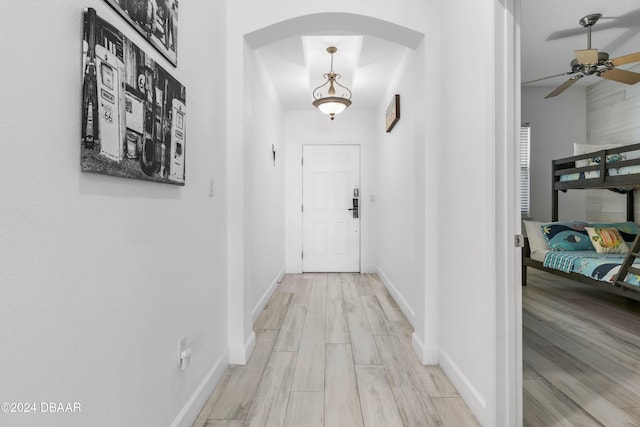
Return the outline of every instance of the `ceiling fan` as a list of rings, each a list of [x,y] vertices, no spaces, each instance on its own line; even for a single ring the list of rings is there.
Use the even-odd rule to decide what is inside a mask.
[[[578,21],[583,27],[587,28],[587,49],[574,51],[576,56],[570,63],[571,70],[566,72],[530,81],[522,83],[526,84],[561,76],[572,75],[570,78],[547,95],[545,99],[557,96],[567,89],[583,77],[595,74],[599,77],[631,85],[640,82],[640,73],[633,72],[616,68],[616,67],[627,64],[640,61],[640,52],[622,56],[617,58],[610,59],[608,54],[591,48],[591,31],[592,27],[603,15],[599,13],[586,15]]]

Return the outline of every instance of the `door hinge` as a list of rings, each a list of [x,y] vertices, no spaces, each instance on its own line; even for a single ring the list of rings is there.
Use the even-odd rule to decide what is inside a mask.
[[[304,160],[305,159],[301,158],[301,163],[302,167],[304,164]]]
[[[519,234],[515,235],[515,247],[524,247],[525,239],[524,241],[524,237],[522,234]]]
[[[305,258],[304,257],[304,253],[302,251],[301,253],[301,259]]]
[[[301,205],[301,212],[304,212],[304,205]]]

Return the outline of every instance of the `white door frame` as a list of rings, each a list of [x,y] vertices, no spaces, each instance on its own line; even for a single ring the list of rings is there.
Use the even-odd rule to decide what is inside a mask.
[[[365,244],[366,238],[367,211],[369,206],[368,201],[365,197],[365,191],[367,187],[366,176],[365,145],[357,142],[347,142],[343,143],[304,143],[299,146],[299,154],[301,159],[303,155],[304,146],[355,146],[359,147],[360,165],[360,219],[359,244],[360,248],[359,267],[361,273],[365,273],[366,258]],[[302,212],[300,209],[299,213],[300,223],[299,246],[302,250],[304,237],[303,226]],[[301,206],[303,198],[302,192],[303,170],[303,166],[299,162],[299,171],[298,176],[301,183],[299,197]],[[302,272],[302,259],[300,259],[299,268],[299,272]]]
[[[520,22],[521,0],[501,0],[495,3],[495,118],[495,155],[496,173],[495,177],[496,243],[496,261],[496,267],[495,360],[496,384],[496,425],[500,427],[522,426],[523,392],[522,363],[522,310],[521,249],[515,247],[514,236],[521,233],[520,193],[519,185],[519,151],[516,147],[519,140],[521,112],[520,84],[521,80],[520,63],[521,46],[520,35]]]
[[[353,153],[357,147],[357,183],[356,188],[361,192],[362,182],[362,177],[361,146],[356,144],[302,144],[304,162],[302,166],[302,193],[303,207],[305,198],[304,190],[309,183],[305,181],[305,167],[310,166],[310,159],[304,158],[304,153],[305,149],[309,151],[314,148],[343,147],[348,147]],[[359,206],[358,204],[357,231],[357,236],[352,236],[352,243],[357,242],[357,263],[353,262],[352,266],[356,268],[358,272],[362,272],[362,264],[361,260],[362,254],[362,241],[361,237],[362,221],[362,193],[358,197]],[[303,252],[305,245],[305,226],[304,228],[305,212],[304,208],[301,213],[303,226],[302,235]],[[304,273],[305,260],[303,257],[302,264]],[[311,211],[307,205],[307,215]],[[335,271],[346,271],[339,268]],[[351,163],[350,169],[355,165]],[[349,267],[348,271],[354,271]],[[323,268],[317,271],[325,271]],[[333,180],[328,181],[333,183]],[[307,258],[307,263],[309,262]]]

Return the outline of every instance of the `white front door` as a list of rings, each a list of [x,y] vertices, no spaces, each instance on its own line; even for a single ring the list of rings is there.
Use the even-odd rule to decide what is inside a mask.
[[[303,150],[303,272],[360,272],[360,267],[360,147],[355,145],[304,145]]]

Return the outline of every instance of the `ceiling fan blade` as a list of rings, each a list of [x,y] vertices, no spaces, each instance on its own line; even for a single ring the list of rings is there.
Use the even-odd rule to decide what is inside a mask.
[[[520,83],[523,85],[532,83],[540,81],[557,77],[569,75],[574,73],[572,72],[565,72],[563,73],[562,73],[545,77]]]
[[[546,96],[545,95],[545,99],[557,96],[567,89],[581,78],[583,77],[582,73],[577,75],[572,77],[561,85],[555,89]]]
[[[640,62],[640,52],[636,52],[636,53],[626,55],[612,59],[611,60],[614,66],[618,66],[630,63],[636,62]]]
[[[584,65],[590,65],[598,63],[598,49],[587,49],[585,50],[576,50],[575,52],[576,58],[579,64]]]
[[[578,28],[574,28],[563,30],[556,31],[550,34],[546,39],[547,41],[551,41],[569,37],[584,36],[584,29],[580,27]]]
[[[640,82],[640,73],[637,73],[625,70],[618,69],[614,69],[606,70],[599,74],[599,76],[606,79],[615,81],[631,85],[635,84]]]

